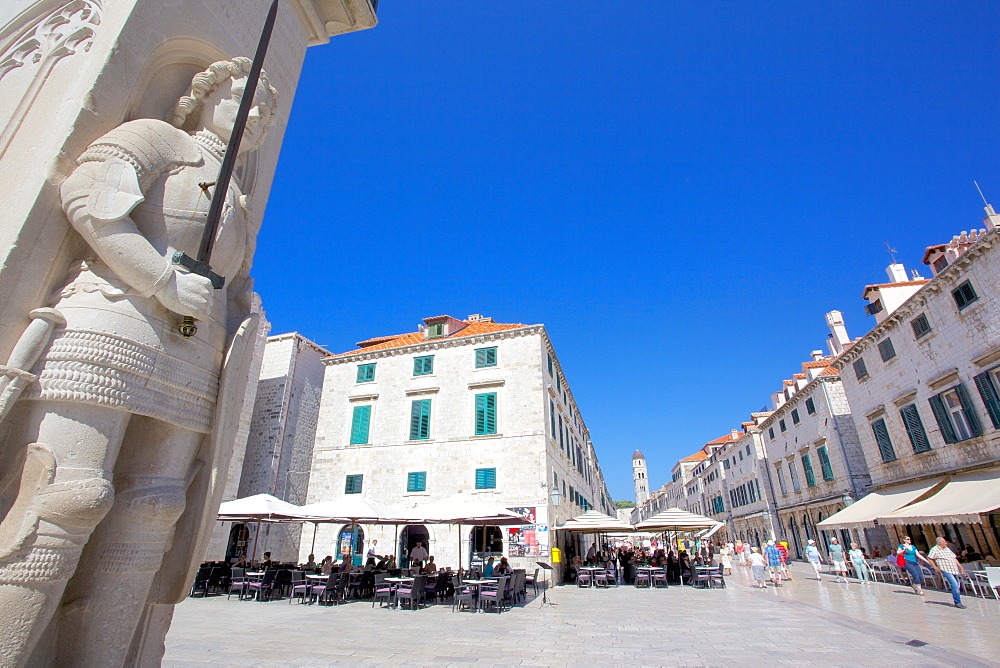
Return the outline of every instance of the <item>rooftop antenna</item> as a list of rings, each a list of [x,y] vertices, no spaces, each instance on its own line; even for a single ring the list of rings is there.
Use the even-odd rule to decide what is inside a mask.
[[[897,264],[896,263],[895,253],[899,251],[892,247],[888,241],[884,242],[884,243],[891,258],[893,264]]]
[[[974,184],[976,187],[985,205],[985,209],[988,215],[994,215],[995,213],[992,206],[988,202],[983,194],[983,193],[976,180],[974,180]]]

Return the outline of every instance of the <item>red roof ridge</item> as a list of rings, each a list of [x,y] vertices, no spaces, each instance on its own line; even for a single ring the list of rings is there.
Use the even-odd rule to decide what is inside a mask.
[[[358,343],[359,349],[331,355],[331,357],[346,356],[368,351],[383,350],[419,344],[428,341],[436,341],[454,339],[522,328],[532,326],[519,323],[500,323],[481,321],[461,321],[467,323],[465,327],[450,335],[427,340],[423,331],[404,333],[390,336],[376,337]]]

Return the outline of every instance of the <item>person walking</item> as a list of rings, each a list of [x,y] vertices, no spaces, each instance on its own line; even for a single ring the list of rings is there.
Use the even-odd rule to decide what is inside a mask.
[[[832,537],[828,546],[828,552],[836,575],[835,582],[839,582],[848,583],[847,576],[847,569],[844,546],[840,545],[837,537]]]
[[[745,552],[746,546],[743,541],[737,540],[735,546],[735,548],[739,563],[742,567],[746,565],[746,554]]]
[[[851,548],[848,552],[848,556],[854,568],[855,574],[861,584],[867,584],[870,582],[868,565],[865,562],[865,556],[858,543],[851,543]]]
[[[904,557],[904,568],[909,575],[911,580],[911,586],[916,594],[922,596],[926,595],[922,588],[924,580],[920,562],[922,561],[932,568],[936,566],[920,553],[912,543],[912,539],[908,536],[904,536],[901,544],[897,546],[896,555]]]
[[[764,556],[760,554],[758,547],[754,547],[750,550],[747,560],[752,569],[754,581],[753,587],[758,588],[766,588],[765,565],[765,561]]]
[[[781,555],[781,571],[783,580],[792,580],[788,566],[789,560],[789,554],[786,543],[782,542],[778,542],[776,546]]]
[[[732,549],[728,543],[720,549],[720,561],[725,575],[730,575],[732,571]]]
[[[961,603],[960,584],[958,577],[962,574],[962,570],[953,551],[948,546],[948,541],[944,538],[939,536],[936,540],[936,544],[930,551],[927,557],[935,563],[937,572],[943,576],[948,582],[951,590],[954,606],[961,609],[967,608]]]
[[[820,568],[823,561],[822,556],[815,544],[815,540],[810,539],[807,541],[806,556],[811,565],[814,569],[817,581],[822,581]]]
[[[781,586],[780,581],[781,570],[782,566],[781,561],[781,554],[776,545],[774,540],[767,540],[767,544],[764,550],[764,554],[769,569],[771,582],[776,586]]]

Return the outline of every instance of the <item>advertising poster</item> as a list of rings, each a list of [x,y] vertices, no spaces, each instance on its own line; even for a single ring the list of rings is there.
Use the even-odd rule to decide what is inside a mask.
[[[508,543],[511,557],[523,557],[540,558],[541,552],[535,524],[536,518],[536,507],[516,507],[507,509],[522,516],[526,521],[532,523],[519,526],[509,527]]]

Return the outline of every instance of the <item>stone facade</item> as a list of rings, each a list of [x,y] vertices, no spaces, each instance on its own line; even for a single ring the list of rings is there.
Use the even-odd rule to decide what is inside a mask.
[[[305,504],[325,370],[322,360],[331,353],[296,332],[267,337],[262,360],[245,451],[234,498],[241,498],[257,494],[267,493],[297,505]],[[298,559],[300,526],[292,524],[262,524],[256,552],[258,557],[266,550],[271,552],[273,560],[290,562]],[[230,541],[235,540],[232,522],[218,522],[208,559],[233,558],[243,549]],[[249,523],[249,541],[253,540],[256,526]],[[252,545],[246,545],[248,557]]]
[[[362,342],[363,349],[325,359],[327,366],[308,495],[309,503],[333,500],[353,491],[368,499],[404,509],[464,492],[499,507],[516,508],[535,518],[536,526],[501,530],[503,552],[516,567],[534,568],[534,561],[550,561],[551,528],[591,507],[615,515],[587,428],[543,325],[503,325],[472,315],[466,322],[452,318],[442,323],[451,330],[434,329],[439,319],[427,319],[425,331]],[[399,559],[419,534],[440,565],[459,566],[458,546],[468,567],[472,536],[481,541],[483,534],[467,526],[429,525],[407,529],[396,552]],[[314,541],[317,556],[341,554],[341,525],[320,525]],[[363,542],[355,540],[356,552],[377,538],[380,553],[391,553],[397,536],[394,526],[365,526]],[[484,424],[484,396],[492,396],[492,417]],[[566,542],[563,550],[580,551],[583,546]],[[559,490],[560,505],[552,504],[554,487]],[[310,552],[303,540],[302,558]]]
[[[991,217],[986,222],[991,231],[973,235],[974,243],[967,241],[929,248],[925,259],[934,263],[935,276],[836,360],[858,427],[859,440],[876,490],[890,489],[893,484],[938,478],[945,474],[988,469],[1000,463],[1000,433],[997,414],[988,409],[989,392],[1000,389],[1000,305],[996,278],[1000,273],[1000,247]],[[957,542],[975,544],[1000,555],[995,515],[982,524],[910,527],[909,531],[931,546],[935,535],[945,535]]]

